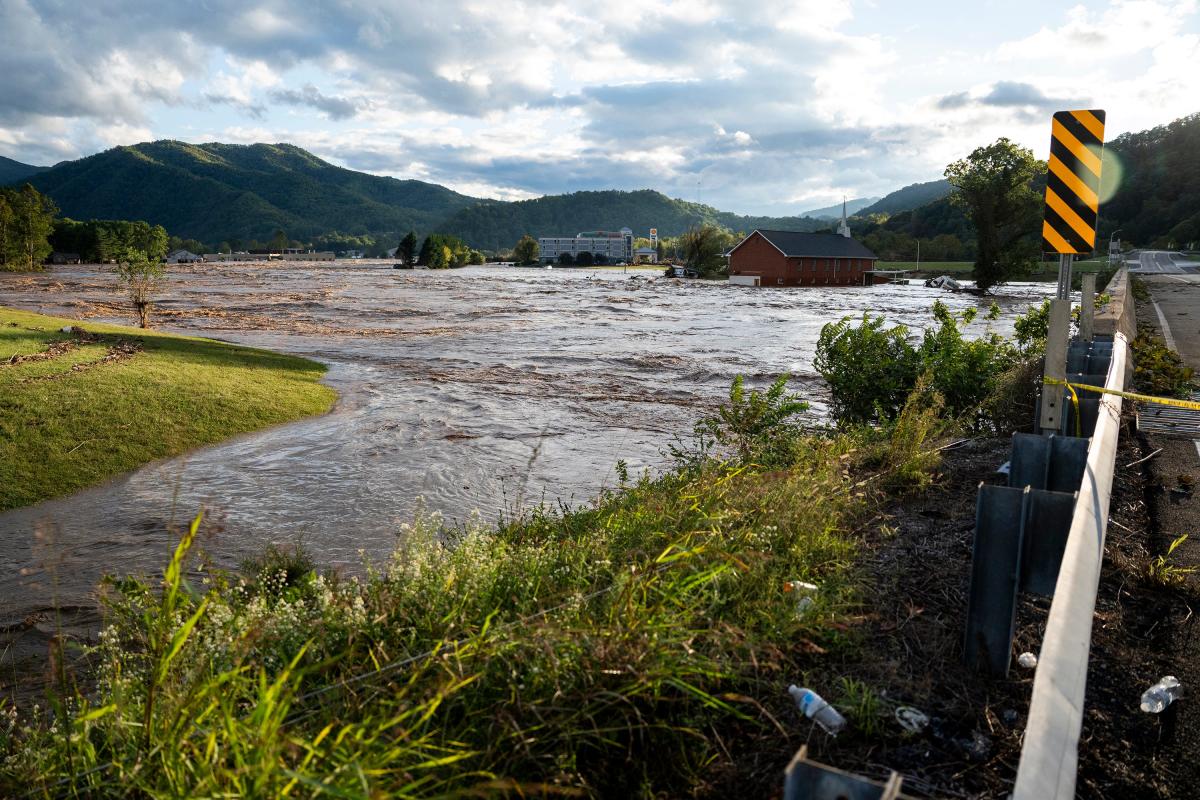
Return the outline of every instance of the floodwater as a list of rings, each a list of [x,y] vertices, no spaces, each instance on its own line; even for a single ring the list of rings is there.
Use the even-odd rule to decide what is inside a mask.
[[[939,298],[955,311],[992,302],[918,286],[759,289],[661,278],[649,271],[476,268],[437,272],[392,271],[384,264],[326,265],[214,265],[173,269],[157,323],[164,328],[308,356],[330,365],[327,381],[342,397],[331,414],[264,431],[151,465],[80,494],[0,515],[0,626],[52,605],[90,607],[97,580],[105,573],[150,573],[162,570],[179,526],[203,507],[214,526],[203,547],[217,564],[231,566],[269,543],[303,542],[322,563],[358,568],[364,558],[383,559],[392,549],[400,523],[410,519],[418,503],[461,521],[477,508],[485,518],[540,502],[582,503],[616,481],[614,463],[623,458],[631,472],[663,464],[663,449],[723,399],[735,374],[760,387],[787,370],[796,377],[792,388],[822,410],[823,389],[810,364],[820,329],[826,322],[871,311],[919,329],[930,323],[929,308]],[[84,319],[125,322],[132,320],[106,270],[65,266],[37,276],[0,274],[0,304]],[[997,323],[975,322],[969,330],[1010,332],[1012,317],[1053,292],[1053,284],[1016,284],[996,298],[1004,313]]]

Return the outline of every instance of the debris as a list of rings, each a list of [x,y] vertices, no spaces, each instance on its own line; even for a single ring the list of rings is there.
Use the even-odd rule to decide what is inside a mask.
[[[1019,715],[1017,711],[1013,709],[1004,709],[1001,713],[1001,719],[1004,724],[1010,727],[1015,727],[1019,721]]]
[[[1143,712],[1156,714],[1161,712],[1182,694],[1181,684],[1175,676],[1164,676],[1142,695],[1140,707]]]
[[[1036,668],[1038,661],[1037,656],[1031,652],[1024,652],[1019,655],[1016,662],[1022,667],[1028,669]]]
[[[808,718],[812,719],[830,735],[835,736],[845,728],[846,720],[839,712],[819,695],[810,689],[799,687],[793,684],[788,689],[798,707]]]
[[[959,745],[970,759],[981,762],[987,760],[991,753],[992,749],[992,742],[990,738],[978,731],[973,731],[971,741],[963,740],[959,740]]]
[[[930,721],[928,716],[916,708],[909,706],[898,706],[895,711],[895,718],[902,728],[912,733],[920,733],[928,726]]]
[[[815,601],[813,595],[819,591],[819,586],[799,580],[791,580],[784,583],[784,593],[797,593],[797,615],[802,616],[814,605]]]
[[[932,277],[925,281],[925,286],[931,288],[938,288],[950,291],[957,292],[962,290],[961,285],[955,280],[948,275],[940,275],[942,276]]]

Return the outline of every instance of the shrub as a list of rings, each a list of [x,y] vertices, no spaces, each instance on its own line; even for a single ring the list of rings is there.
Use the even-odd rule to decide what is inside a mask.
[[[1184,364],[1179,354],[1165,345],[1160,336],[1150,328],[1142,327],[1131,345],[1134,363],[1134,382],[1140,391],[1158,396],[1187,398],[1193,388],[1194,370]]]
[[[909,329],[901,324],[884,330],[884,317],[872,317],[865,311],[858,327],[852,326],[850,316],[822,327],[814,358],[814,367],[830,386],[832,416],[842,422],[866,422],[893,417],[913,388],[920,372],[919,357],[907,340]]]
[[[718,445],[723,447],[743,463],[757,463],[764,466],[784,466],[790,464],[793,456],[793,447],[804,431],[792,419],[810,408],[809,404],[795,395],[785,393],[789,376],[785,374],[779,377],[766,392],[745,391],[742,375],[737,376],[732,384],[728,402],[719,406],[715,415],[704,418],[697,425],[698,438],[709,437]]]
[[[895,419],[918,386],[918,377],[928,375],[929,388],[936,392],[949,415],[962,419],[971,429],[987,429],[990,422],[980,415],[980,407],[996,387],[998,377],[1010,367],[1018,350],[997,334],[989,333],[976,339],[965,338],[959,324],[973,321],[976,313],[972,308],[957,318],[939,300],[931,310],[938,325],[927,330],[919,346],[915,347],[907,341],[907,330],[903,325],[884,330],[883,319],[865,314],[859,327],[851,327],[847,318],[822,328],[813,365],[830,386],[833,416],[841,423],[884,422]],[[994,306],[988,318],[994,318],[999,310]]]

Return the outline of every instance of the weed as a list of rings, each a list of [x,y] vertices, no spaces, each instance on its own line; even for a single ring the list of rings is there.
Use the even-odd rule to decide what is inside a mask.
[[[1181,586],[1185,581],[1187,576],[1197,571],[1195,567],[1182,567],[1172,563],[1173,552],[1188,539],[1188,535],[1184,534],[1175,539],[1171,544],[1165,554],[1158,555],[1149,562],[1146,569],[1147,580],[1153,584],[1165,587]]]
[[[1194,370],[1184,364],[1179,354],[1165,345],[1160,336],[1150,328],[1142,327],[1131,346],[1134,362],[1134,382],[1140,391],[1152,395],[1170,397],[1188,397],[1193,389]]]
[[[261,583],[276,584],[275,589],[279,590],[304,585],[316,572],[316,561],[300,542],[289,546],[281,546],[271,543],[257,556],[243,560],[241,567],[244,576],[255,586]]]
[[[882,701],[870,686],[860,680],[843,677],[840,681],[840,696],[837,708],[844,712],[855,733],[868,738],[874,738],[882,735],[885,716]]]

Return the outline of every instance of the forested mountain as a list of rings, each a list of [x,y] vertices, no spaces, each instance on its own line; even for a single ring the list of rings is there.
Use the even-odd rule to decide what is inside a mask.
[[[50,168],[30,165],[0,156],[0,186],[8,184],[15,184],[37,173],[45,171]]]
[[[1200,246],[1200,113],[1143,132],[1122,134],[1106,144],[1104,161],[1107,180],[1118,165],[1121,170],[1115,193],[1101,203],[1097,233],[1097,251],[1103,251],[1110,235],[1119,230],[1121,239],[1139,246],[1187,248]],[[884,260],[915,260],[917,239],[921,240],[921,259],[973,260],[974,256],[974,230],[962,210],[948,202],[949,187],[945,180],[906,187],[863,210],[860,218],[852,220],[852,230]],[[907,210],[894,211],[928,194],[937,194],[940,198]],[[1044,193],[1045,175],[1033,181],[1038,195]]]
[[[1143,132],[1122,134],[1106,145],[1106,151],[1114,151],[1123,169],[1122,181],[1115,195],[1103,204],[1100,210],[1099,238],[1106,238],[1120,228],[1122,239],[1143,245],[1187,247],[1189,243],[1200,241],[1200,112]]]
[[[515,202],[482,202],[458,211],[440,226],[440,230],[459,236],[475,247],[494,250],[510,248],[525,234],[536,236],[572,236],[581,231],[632,228],[636,236],[647,236],[650,228],[657,228],[660,237],[673,237],[700,223],[709,222],[737,231],[749,232],[755,228],[772,228],[784,230],[809,231],[827,228],[828,222],[798,217],[764,217],[742,216],[718,210],[706,205],[670,198],[654,190],[629,191],[604,191],[585,191]]]
[[[52,197],[66,216],[78,219],[140,219],[163,226],[174,235],[212,243],[234,239],[269,239],[278,228],[294,239],[305,240],[333,232],[399,236],[411,228],[426,231],[455,211],[476,201],[435,184],[368,175],[334,166],[300,148],[286,144],[229,145],[216,143],[195,145],[174,141],[159,141],[109,150],[77,161],[62,163],[29,179],[37,188]]]
[[[840,220],[843,210],[843,203],[838,203],[830,206],[801,212],[798,216],[826,220]],[[845,210],[848,215],[854,215],[881,199],[877,197],[870,198],[860,198],[848,200],[845,204]]]
[[[894,214],[915,209],[937,201],[949,195],[952,189],[946,179],[929,182],[911,184],[889,194],[874,203],[862,208],[859,214],[866,216],[874,214]]]
[[[45,169],[0,158],[0,184],[28,181],[55,200],[63,215],[72,218],[145,220],[165,227],[172,235],[209,243],[268,240],[280,229],[293,241],[324,243],[355,237],[390,248],[411,228],[423,235],[437,231],[458,236],[475,248],[505,251],[523,236],[573,235],[580,231],[629,227],[642,237],[654,226],[662,237],[677,236],[698,223],[714,223],[735,232],[764,227],[805,232],[830,228],[828,219],[741,216],[696,203],[673,199],[655,191],[589,191],[516,202],[477,200],[435,184],[374,176],[337,167],[293,145],[192,145],[174,141],[157,141],[112,150]],[[1100,208],[1099,240],[1120,228],[1124,239],[1139,245],[1181,245],[1200,240],[1200,117],[1200,113],[1151,130],[1118,136],[1105,149],[1124,165],[1124,176],[1117,193]],[[971,259],[974,233],[961,210],[948,203],[949,184],[943,180],[909,185],[858,211],[851,228],[885,259],[912,260],[920,238],[922,259]]]

